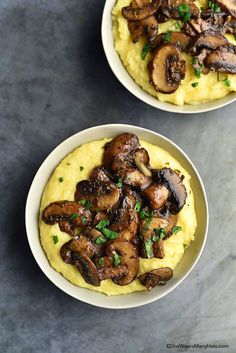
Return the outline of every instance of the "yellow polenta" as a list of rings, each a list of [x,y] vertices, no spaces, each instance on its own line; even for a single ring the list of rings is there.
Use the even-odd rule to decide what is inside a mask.
[[[110,140],[104,139],[105,140],[94,141],[83,145],[77,148],[64,159],[59,164],[51,176],[47,184],[42,197],[40,209],[39,224],[41,243],[50,263],[53,268],[71,282],[79,286],[88,288],[92,290],[104,293],[108,295],[116,295],[145,290],[145,287],[140,284],[139,280],[134,280],[131,284],[124,286],[120,286],[113,283],[111,279],[102,281],[100,287],[93,286],[86,283],[77,269],[73,266],[63,262],[60,255],[60,249],[63,244],[72,238],[66,233],[60,231],[58,224],[52,225],[48,225],[43,222],[41,218],[42,211],[49,203],[61,200],[73,200],[75,189],[77,182],[88,178],[92,169],[102,163],[103,151],[104,144]],[[169,167],[173,169],[178,169],[185,176],[184,181],[188,194],[186,204],[179,214],[177,225],[182,227],[182,230],[164,241],[164,247],[165,255],[164,259],[159,259],[155,258],[149,259],[140,259],[140,273],[160,267],[169,267],[174,269],[180,261],[184,253],[184,248],[190,244],[193,240],[196,227],[196,218],[193,194],[190,187],[190,176],[183,168],[169,153],[158,147],[141,140],[141,144],[149,153],[152,168],[156,168]],[[52,235],[57,235],[59,240],[56,245],[53,241]],[[85,167],[82,171],[80,167]]]
[[[141,38],[138,42],[134,44],[131,39],[126,19],[123,16],[121,12],[122,8],[130,4],[131,0],[118,0],[112,11],[113,23],[113,35],[115,48],[128,72],[135,82],[147,92],[161,101],[169,102],[177,105],[190,104],[195,104],[204,103],[224,97],[232,91],[236,91],[236,75],[210,72],[206,75],[202,74],[200,79],[197,79],[194,74],[194,70],[191,63],[192,57],[185,53],[181,53],[182,59],[186,60],[186,75],[184,80],[182,80],[180,85],[176,92],[169,94],[163,94],[156,91],[150,82],[147,64],[151,55],[149,52],[144,61],[141,58],[142,49],[146,42],[146,38]],[[178,31],[175,20],[171,20],[159,25],[158,32],[159,33],[170,31]],[[206,0],[199,0],[195,2],[198,7],[206,7]],[[236,42],[233,35],[226,35],[227,39],[236,45]],[[228,87],[224,84],[223,80],[228,77],[230,81],[230,86]],[[197,82],[199,82],[198,86],[194,88],[191,84]]]

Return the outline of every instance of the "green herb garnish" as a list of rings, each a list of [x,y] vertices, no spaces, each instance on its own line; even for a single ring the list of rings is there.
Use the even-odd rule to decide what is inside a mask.
[[[223,81],[223,82],[226,87],[230,87],[231,83],[229,79],[228,78],[227,76]]]
[[[60,183],[64,181],[64,178],[63,177],[59,177],[59,181]]]
[[[57,244],[59,240],[57,235],[52,235],[52,237],[54,244]]]
[[[174,226],[172,229],[172,234],[175,234],[182,230],[182,227],[180,226]]]
[[[149,239],[145,241],[144,246],[147,258],[150,258],[152,254],[152,241],[153,240]]]
[[[140,200],[138,201],[137,201],[134,209],[136,212],[140,212],[141,208],[141,204]]]
[[[104,259],[102,256],[98,261],[98,265],[100,266],[104,265]]]
[[[152,240],[155,242],[157,242],[161,240],[167,235],[165,229],[163,228],[156,228],[154,229],[155,235],[153,235]]]
[[[101,232],[106,238],[111,239],[116,239],[118,237],[118,233],[114,231],[110,230],[106,228],[109,224],[109,220],[105,220],[107,219],[103,220],[99,221],[100,222],[96,225],[95,229],[96,228],[101,231]]]
[[[176,22],[175,25],[175,29],[177,29],[181,30],[181,27],[179,22]]]
[[[86,200],[79,200],[78,202],[79,204],[84,206],[86,210],[90,209],[92,205],[90,201]]]
[[[119,255],[115,252],[113,254],[114,259],[113,257],[113,264],[116,268],[117,267],[120,265],[121,261],[121,256]]]
[[[151,218],[146,218],[146,221],[143,228],[142,235],[146,233],[148,229],[151,222]]]
[[[141,52],[141,57],[143,61],[145,59],[147,54],[150,50],[151,49],[151,45],[148,43],[146,43],[143,48]]]
[[[102,236],[100,236],[96,238],[95,243],[99,245],[102,244],[106,243],[106,238]]]
[[[193,66],[195,63],[196,65],[197,59],[196,57],[193,57],[191,63],[192,61]]]
[[[84,167],[82,166],[80,166],[80,171],[83,171],[84,169]]]
[[[70,216],[69,220],[71,220],[75,219],[79,217],[79,214],[78,213],[74,213]]]
[[[201,76],[201,68],[195,68],[194,72],[195,76],[199,79]]]
[[[116,184],[118,188],[121,188],[123,184],[122,178],[119,178],[117,184]]]
[[[215,12],[220,12],[221,10],[220,6],[216,3],[212,1],[209,0],[208,3],[209,8],[210,8]]]
[[[190,8],[188,4],[183,3],[177,7],[179,15],[185,23],[190,19],[191,15]]]
[[[82,218],[82,224],[85,224],[87,222],[87,218],[88,217],[84,216]]]
[[[150,213],[143,209],[141,209],[139,213],[141,219],[151,218],[153,216],[154,212],[152,210]]]
[[[97,229],[100,230],[105,227],[109,225],[109,220],[105,219],[100,221],[99,222],[96,226]]]
[[[197,87],[199,84],[199,82],[195,82],[191,84],[193,88],[194,86],[194,88]]]
[[[164,37],[164,41],[167,43],[169,43],[171,39],[171,33],[173,32],[169,31],[165,33]]]

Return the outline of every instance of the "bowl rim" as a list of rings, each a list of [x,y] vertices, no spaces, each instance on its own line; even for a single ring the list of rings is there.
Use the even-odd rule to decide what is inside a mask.
[[[114,44],[112,31],[112,20],[111,11],[117,0],[106,0],[103,10],[101,25],[101,35],[102,43],[106,58],[111,69],[113,73],[122,85],[137,98],[149,105],[155,108],[165,111],[175,113],[190,114],[194,114],[208,112],[217,109],[221,108],[229,104],[234,102],[236,99],[236,92],[231,92],[226,96],[207,103],[197,104],[189,105],[191,104],[185,104],[182,106],[175,105],[171,103],[166,102],[162,102],[145,91],[138,85],[128,73],[123,64],[119,56],[114,47]],[[111,30],[108,30],[109,27]]]
[[[33,257],[44,274],[54,285],[72,297],[83,302],[99,307],[109,309],[123,309],[139,307],[153,302],[160,299],[168,294],[181,284],[197,264],[205,246],[208,232],[209,222],[209,216],[208,203],[205,188],[202,180],[196,168],[193,163],[187,155],[181,148],[168,138],[154,131],[134,125],[126,124],[103,124],[81,130],[67,138],[54,148],[43,161],[35,174],[28,192],[25,209],[25,222],[27,238]],[[71,285],[81,289],[81,288],[72,284],[51,266],[43,249],[39,238],[38,219],[38,212],[36,219],[32,220],[32,222],[36,222],[38,242],[46,260],[47,266],[40,259],[37,246],[34,245],[31,233],[31,226],[30,224],[32,216],[31,207],[31,198],[32,200],[34,190],[37,186],[38,179],[49,160],[66,144],[68,144],[81,134],[89,133],[93,136],[94,131],[101,129],[105,131],[111,128],[114,130],[119,129],[125,131],[130,128],[130,132],[134,130],[136,131],[133,133],[144,132],[155,136],[158,138],[162,139],[176,149],[192,167],[200,186],[204,202],[205,214],[204,233],[202,243],[195,259],[192,263],[187,272],[162,294],[157,293],[156,297],[150,298],[144,297],[143,302],[130,305],[125,303],[116,305],[110,303],[105,305],[104,304],[96,303],[96,299],[94,300],[81,298],[70,291],[69,286]],[[125,296],[144,292],[137,292],[131,293],[108,297],[105,295],[88,289],[82,288],[83,289],[87,291],[92,292],[94,296],[102,295],[108,298],[116,298],[120,297],[125,298]],[[39,202],[41,201],[42,194],[49,178],[55,167],[52,167],[47,178],[45,183],[40,187],[41,190]],[[72,147],[69,152],[63,153],[55,164],[57,166],[60,161],[64,159],[67,154],[74,150]],[[68,287],[61,284],[60,280],[61,276],[68,284]],[[92,136],[87,142],[97,140]],[[58,277],[54,278],[53,273]],[[104,133],[104,138],[108,136]],[[78,147],[86,141],[76,146]],[[40,202],[36,207],[39,208]]]

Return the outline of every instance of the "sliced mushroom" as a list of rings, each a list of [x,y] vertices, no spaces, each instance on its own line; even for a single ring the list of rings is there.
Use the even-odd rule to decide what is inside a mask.
[[[74,264],[76,267],[80,272],[86,282],[92,285],[96,286],[100,286],[100,280],[98,271],[95,265],[92,260],[88,257],[86,253],[74,253]]]
[[[108,215],[107,213],[103,211],[98,211],[100,212],[97,212],[94,218],[93,223],[95,225],[96,225],[102,220],[108,219]]]
[[[155,183],[147,187],[143,192],[143,194],[147,199],[151,208],[154,209],[158,209],[163,207],[167,201],[169,197],[169,190],[164,186],[166,185],[159,184],[155,184]]]
[[[90,180],[97,181],[106,182],[110,182],[112,178],[109,172],[102,166],[97,166],[99,167],[95,167],[90,174]]]
[[[141,21],[128,22],[128,26],[131,36],[131,38],[134,43],[138,42],[141,37],[144,33],[147,33],[148,41],[151,42],[154,40],[157,35],[158,29],[158,24],[156,19],[155,16],[150,16]]]
[[[115,267],[114,268],[112,258],[107,256],[103,256],[102,258],[103,262],[102,264],[99,264],[99,257],[96,261],[96,263],[99,275],[100,280],[118,278],[122,276],[127,275],[128,271],[127,272],[127,267],[124,265],[123,265]]]
[[[106,144],[104,150],[103,165],[104,163],[105,168],[110,169],[113,171],[118,171],[121,167],[125,168],[124,161],[127,160],[128,155],[132,154],[139,146],[139,140],[137,136],[133,134],[129,133],[124,133],[117,136],[111,141]],[[127,165],[130,166],[130,164],[128,161]]]
[[[170,44],[166,44],[157,48],[148,64],[148,68],[150,73],[151,82],[157,91],[168,94],[175,92],[179,86],[181,81],[185,76],[185,61],[180,61],[180,51],[174,45]]]
[[[218,47],[229,43],[227,39],[223,36],[218,33],[211,31],[205,31],[196,37],[190,49],[190,52],[194,55],[197,53],[199,53],[200,49],[204,48],[212,50],[216,49]]]
[[[120,232],[128,228],[133,220],[133,211],[136,203],[136,199],[134,193],[127,187],[123,187],[122,194],[119,205],[111,214],[110,218],[111,220],[110,229],[117,232]]]
[[[108,244],[106,252],[108,256],[112,257],[115,251],[120,257],[121,255],[121,266],[126,266],[127,270],[127,274],[126,272],[122,277],[113,278],[114,283],[115,283],[122,286],[131,283],[136,277],[138,273],[139,267],[139,260],[137,252],[136,247],[131,244],[130,242],[122,241],[114,241],[109,244]]]
[[[136,237],[138,229],[139,220],[138,217],[137,212],[133,211],[130,211],[129,214],[129,223],[128,227],[122,230],[119,234],[119,239],[125,241],[133,242],[135,244],[137,241]]]
[[[216,0],[216,4],[217,3],[220,5],[221,9],[225,10],[231,14],[235,19],[236,15],[236,5],[235,0]]]
[[[68,221],[60,220],[59,223],[59,227],[61,231],[66,233],[72,236],[76,235],[75,234],[75,227]]]
[[[189,47],[191,40],[191,38],[184,33],[182,32],[170,32],[168,39],[167,41],[166,37],[166,33],[162,33],[157,36],[155,40],[155,41],[152,42],[152,47],[153,49],[162,45],[163,44],[168,43],[173,44],[180,47],[182,51],[187,51],[188,46]]]
[[[44,209],[42,213],[42,217],[43,221],[47,224],[55,224],[62,221],[68,221],[72,226],[77,227],[83,227],[87,226],[91,223],[92,219],[90,210],[86,210],[83,206],[73,201],[57,201],[59,202],[54,202],[50,204]],[[65,229],[69,225],[61,222],[61,227]]]
[[[161,12],[169,18],[180,19],[182,19],[180,12],[178,8],[179,6],[183,4],[188,6],[191,18],[198,18],[199,16],[199,10],[197,6],[192,2],[194,1],[184,0],[164,0],[161,5]]]
[[[141,173],[142,173],[146,176],[151,176],[150,165],[150,160],[148,152],[143,148],[139,148],[134,152],[132,156],[133,156],[134,163]]]
[[[154,180],[164,185],[168,188],[170,192],[169,200],[171,203],[170,208],[171,214],[175,214],[179,213],[184,206],[186,201],[187,196],[187,192],[185,187],[183,183],[183,176],[181,176],[175,171],[169,168],[162,168],[164,169],[157,170],[153,175]]]
[[[139,21],[151,16],[155,14],[157,11],[160,5],[161,1],[159,0],[153,0],[152,2],[145,5],[141,7],[127,6],[122,8],[122,13],[125,18],[130,21]]]
[[[146,286],[147,289],[150,290],[156,286],[161,284],[163,285],[164,284],[173,277],[173,273],[172,269],[168,267],[163,267],[165,268],[158,268],[140,275],[138,278],[143,285]]]
[[[140,220],[139,227],[139,233],[141,240],[141,244],[140,248],[141,252],[141,257],[145,258],[149,258],[154,257],[154,248],[153,250],[154,243],[152,240],[153,235],[155,235],[155,233],[154,229],[165,228],[167,227],[169,222],[165,219],[160,217],[151,217],[153,218],[149,218]],[[157,256],[157,246],[156,249],[155,253]]]
[[[236,73],[236,54],[234,54],[230,52],[225,52],[221,50],[215,50],[209,55],[205,61],[205,66],[210,69],[210,70],[219,72],[232,73],[232,74]]]
[[[158,258],[163,259],[165,255],[164,250],[164,241],[162,240],[160,240],[156,242],[153,242],[153,253],[155,258]]]
[[[236,18],[234,18],[231,16],[227,16],[224,25],[226,29],[227,34],[228,33],[235,34],[236,32]]]
[[[139,190],[143,190],[147,187],[152,183],[152,180],[150,176],[146,176],[141,172],[137,169],[132,167],[130,168],[123,168],[119,170],[118,174],[121,178],[124,184],[130,186]]]
[[[95,181],[89,180],[83,180],[78,183],[76,187],[75,200],[80,202],[83,200],[87,201],[91,203],[91,209],[96,210],[98,209],[102,211],[109,210],[118,203],[120,194],[118,187],[114,184],[110,182]]]

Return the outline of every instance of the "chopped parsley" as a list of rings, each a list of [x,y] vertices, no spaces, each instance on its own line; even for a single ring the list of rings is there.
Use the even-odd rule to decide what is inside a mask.
[[[141,203],[139,199],[136,203],[134,210],[138,212],[140,212],[141,208]]]
[[[120,265],[121,261],[121,256],[116,253],[115,251],[113,254],[113,264],[116,268],[117,267]]]
[[[80,171],[83,171],[84,169],[84,167],[82,166],[80,166]]]
[[[195,63],[196,65],[197,59],[196,57],[193,57],[191,63],[192,61],[193,66]]]
[[[122,188],[123,182],[122,183],[122,178],[119,178],[117,184],[116,184],[118,188]]]
[[[100,266],[104,265],[104,259],[102,256],[98,261],[98,265]]]
[[[105,220],[107,219],[103,220],[99,221],[100,222],[96,225],[96,229],[100,230],[100,231],[106,238],[111,239],[116,239],[118,237],[118,233],[114,231],[108,229],[105,227],[109,226],[109,220]]]
[[[78,213],[74,213],[70,216],[69,220],[71,220],[75,219],[79,217],[79,214]]]
[[[141,219],[151,218],[152,217],[154,212],[152,210],[150,213],[143,209],[141,209],[139,213]]]
[[[106,238],[102,236],[100,236],[96,238],[95,243],[99,245],[102,244],[106,243]]]
[[[82,224],[85,224],[87,222],[87,218],[88,217],[84,216],[82,218]]]
[[[153,240],[149,239],[145,241],[144,245],[145,251],[147,258],[150,258],[152,255],[152,241]]]
[[[141,54],[141,59],[143,60],[145,59],[147,54],[150,50],[151,49],[151,45],[148,43],[146,43],[142,49]]]
[[[195,68],[194,72],[195,76],[199,79],[201,76],[201,68]]]
[[[175,24],[175,29],[181,30],[181,27],[179,22],[177,21]]]
[[[227,76],[223,81],[223,82],[226,87],[230,87],[231,83],[229,79],[228,78]]]
[[[179,15],[185,24],[189,20],[191,16],[190,8],[188,4],[183,3],[181,4],[177,7]]]
[[[199,84],[199,82],[195,82],[191,84],[193,88],[197,87]]]
[[[56,235],[52,235],[52,237],[54,244],[57,244],[59,241],[58,236]]]
[[[146,218],[146,221],[143,227],[142,235],[146,233],[148,230],[149,226],[151,222],[151,218]]]
[[[174,226],[172,229],[172,234],[175,234],[182,230],[182,227],[180,226]]]
[[[220,6],[216,3],[212,1],[209,0],[208,3],[209,8],[210,8],[215,12],[220,12],[221,10]]]
[[[166,32],[164,36],[164,40],[166,43],[170,43],[171,37],[171,33],[173,32],[169,31],[167,32]]]
[[[63,177],[59,177],[59,179],[58,179],[60,183],[64,181],[64,178]]]
[[[156,228],[154,229],[155,235],[153,235],[152,240],[155,242],[157,242],[161,240],[167,235],[165,229],[163,228]]]
[[[86,210],[90,209],[92,205],[90,201],[86,200],[79,200],[78,202],[79,204],[84,206]]]

